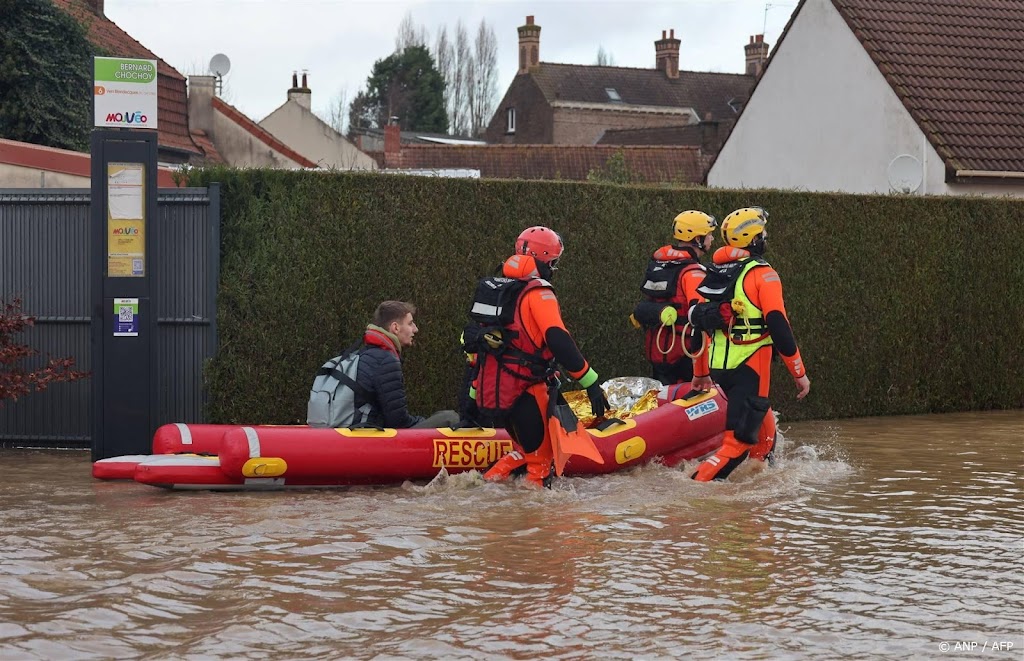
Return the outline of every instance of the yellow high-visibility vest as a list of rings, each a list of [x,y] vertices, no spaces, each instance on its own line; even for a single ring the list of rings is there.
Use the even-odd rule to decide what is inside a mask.
[[[742,365],[761,347],[772,344],[772,338],[768,332],[763,313],[746,295],[743,286],[745,278],[749,271],[756,267],[768,264],[762,260],[752,258],[744,267],[734,286],[732,303],[736,320],[730,331],[716,330],[712,337],[712,344],[709,357],[709,368],[714,369],[734,369]]]

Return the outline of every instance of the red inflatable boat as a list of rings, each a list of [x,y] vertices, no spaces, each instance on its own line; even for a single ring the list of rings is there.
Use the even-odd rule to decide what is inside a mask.
[[[485,469],[514,447],[505,429],[480,428],[446,429],[336,429],[299,426],[174,425],[160,427],[154,437],[152,456],[115,457],[94,463],[95,478],[132,477],[138,482],[173,489],[268,489],[397,483],[430,480],[443,469],[450,473]],[[572,456],[565,468],[566,475],[585,475],[613,472],[659,458],[669,466],[705,455],[718,447],[725,422],[725,399],[714,389],[687,399],[659,400],[656,408],[626,419],[611,418],[588,430],[604,461],[599,463],[582,456]]]

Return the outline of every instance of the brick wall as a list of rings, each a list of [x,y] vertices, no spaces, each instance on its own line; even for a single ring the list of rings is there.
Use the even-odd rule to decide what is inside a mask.
[[[484,134],[485,141],[491,144],[548,144],[552,142],[552,109],[544,98],[543,93],[530,75],[519,75],[513,81],[494,114]],[[516,112],[516,130],[514,134],[507,133],[507,111],[511,106]]]
[[[591,170],[604,168],[611,156],[621,151],[628,169],[639,181],[654,183],[698,184],[702,182],[710,160],[695,146],[600,146],[536,145],[497,145],[475,146],[451,145],[403,145],[400,152],[388,155],[386,167],[397,169],[431,169],[462,168],[479,170],[483,178],[585,180]],[[384,152],[373,152],[372,156],[384,167]]]
[[[689,115],[624,112],[618,112],[602,110],[589,110],[565,108],[556,108],[553,113],[553,127],[552,144],[595,145],[607,129],[644,128],[678,126],[686,123],[690,119]]]

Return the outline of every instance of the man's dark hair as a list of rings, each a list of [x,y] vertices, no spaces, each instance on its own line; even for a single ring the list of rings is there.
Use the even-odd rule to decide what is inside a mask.
[[[407,314],[415,314],[416,310],[414,305],[407,302],[390,300],[382,302],[374,312],[372,324],[386,329],[388,325],[393,322],[401,322]]]

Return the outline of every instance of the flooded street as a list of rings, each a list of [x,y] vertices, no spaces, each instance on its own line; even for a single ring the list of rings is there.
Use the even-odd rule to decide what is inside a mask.
[[[557,480],[552,491],[483,483],[471,472],[426,485],[259,493],[170,492],[138,484],[94,481],[87,452],[0,451],[0,655],[1,659],[166,658],[680,658],[993,658],[1019,661],[1024,651],[1024,411],[992,412],[786,424],[782,458],[775,469],[745,464],[727,483],[697,484],[688,479],[689,470],[653,466],[620,475]]]

